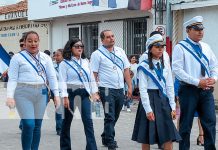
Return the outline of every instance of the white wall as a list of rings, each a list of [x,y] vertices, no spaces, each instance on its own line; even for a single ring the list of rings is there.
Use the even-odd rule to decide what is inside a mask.
[[[52,21],[52,50],[55,50],[59,48],[63,48],[69,38],[68,28],[67,24],[78,24],[86,22],[92,22],[101,21],[101,23],[99,23],[99,30],[100,28],[99,34],[103,29],[108,28],[116,31],[115,36],[117,40],[117,44],[122,47],[123,47],[123,42],[122,44],[123,38],[123,21],[121,20],[118,21],[104,22],[106,20],[114,20],[118,19],[131,18],[144,17],[152,14],[146,12],[138,11],[134,11],[122,10],[120,11],[114,11],[110,13],[106,12],[99,14],[91,14],[79,15],[62,17]],[[153,22],[152,23],[152,19],[148,19],[148,27],[149,34],[151,29],[149,27],[151,27]]]

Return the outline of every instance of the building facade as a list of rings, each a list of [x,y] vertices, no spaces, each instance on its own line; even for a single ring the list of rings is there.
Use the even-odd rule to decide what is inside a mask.
[[[114,32],[116,40],[116,45],[124,49],[128,55],[134,54],[141,55],[145,50],[145,44],[147,37],[154,28],[155,23],[154,18],[154,8],[146,11],[134,10],[127,10],[128,0],[113,0],[117,3],[112,7],[108,4],[110,4],[108,0],[100,0],[98,6],[93,6],[94,0],[39,0],[37,1],[33,0],[29,0],[29,14],[28,19],[34,21],[49,21],[51,24],[51,41],[50,46],[53,51],[60,48],[63,48],[67,41],[72,38],[81,38],[85,46],[85,54],[89,57],[94,50],[96,50],[101,43],[99,36],[100,32],[106,29],[110,29]],[[43,14],[45,10],[47,13]],[[39,7],[42,9],[37,9]]]
[[[41,42],[40,43],[40,50],[44,50],[49,48],[49,33],[50,23],[48,22],[36,22],[28,21],[28,10],[27,5],[28,7],[27,0],[19,2],[19,3],[6,6],[0,7],[0,42],[1,44],[7,52],[11,51],[15,53],[19,52],[20,50],[19,45],[19,41],[25,32],[32,30],[36,31],[39,34]]]

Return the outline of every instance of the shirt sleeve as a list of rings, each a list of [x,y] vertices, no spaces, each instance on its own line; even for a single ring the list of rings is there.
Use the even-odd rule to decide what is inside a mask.
[[[91,68],[93,72],[98,72],[99,71],[100,61],[101,58],[100,57],[98,54],[97,49],[96,51],[92,53],[90,61],[91,65]]]
[[[200,81],[199,79],[195,78],[194,78],[185,72],[184,67],[184,61],[185,63],[184,56],[184,52],[181,46],[177,44],[174,49],[173,51],[172,58],[172,68],[173,72],[180,81],[183,81],[189,84],[191,84],[197,86],[198,86],[198,85]]]
[[[87,59],[87,62],[89,66],[88,68],[90,69],[90,73],[91,83],[91,94],[93,94],[97,92],[98,92],[98,88],[97,85],[93,72],[91,65],[91,64]]]
[[[12,57],[12,59],[11,59],[9,67],[8,72],[9,79],[7,85],[7,98],[14,98],[14,93],[17,85],[19,70],[19,62],[18,55],[14,55],[16,56]]]
[[[123,59],[124,63],[123,61],[124,65],[124,69],[129,68],[130,68],[130,64],[126,54],[124,50],[121,49],[123,57],[124,61]]]
[[[47,60],[46,66],[46,70],[47,78],[49,82],[49,86],[54,94],[54,96],[59,96],[58,83],[56,73],[54,67],[54,66],[50,57],[48,57]]]
[[[62,61],[59,66],[59,88],[61,95],[61,97],[68,97],[67,88],[67,66],[66,66],[64,61]]]
[[[147,91],[147,86],[148,76],[143,73],[143,71],[139,70],[138,74],[139,80],[139,86],[141,101],[144,109],[146,113],[152,112],[152,107],[151,109],[149,97]]]
[[[175,102],[175,98],[174,87],[172,73],[171,69],[169,64],[167,64],[167,67],[166,65],[168,72],[167,71],[166,85],[166,89],[167,95],[169,99],[169,103],[171,107],[172,110],[175,110],[176,105]]]
[[[218,62],[216,57],[212,50],[210,48],[210,56],[211,56],[209,61],[209,65],[210,73],[211,77],[215,79],[217,82],[218,76]]]

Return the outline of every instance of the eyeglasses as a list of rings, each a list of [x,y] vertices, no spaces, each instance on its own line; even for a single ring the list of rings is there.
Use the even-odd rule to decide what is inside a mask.
[[[85,45],[74,45],[73,47],[77,49],[82,48],[83,50],[84,46]]]
[[[23,47],[24,45],[25,44],[20,44],[20,47]]]

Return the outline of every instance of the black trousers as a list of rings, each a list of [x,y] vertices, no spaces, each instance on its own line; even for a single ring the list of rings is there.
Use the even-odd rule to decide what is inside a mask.
[[[179,149],[182,150],[189,150],[190,148],[190,136],[194,115],[195,111],[197,111],[199,115],[199,118],[201,122],[204,133],[204,146],[205,150],[215,150],[216,126],[216,120],[215,107],[213,94],[213,89],[208,90],[204,90],[191,85],[181,85],[180,88],[179,92],[180,104],[181,113],[180,118],[180,125],[179,132],[182,138],[182,142],[181,140],[179,144]]]
[[[112,144],[114,144],[115,130],[115,125],[119,117],[124,101],[124,96],[123,89],[114,89],[101,87],[99,88],[100,96],[101,100],[103,105],[105,118],[104,119],[104,130],[101,136],[102,136],[102,141],[103,139],[105,143],[109,145]]]

